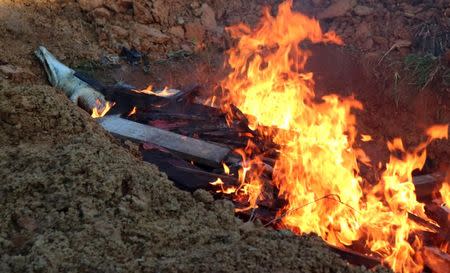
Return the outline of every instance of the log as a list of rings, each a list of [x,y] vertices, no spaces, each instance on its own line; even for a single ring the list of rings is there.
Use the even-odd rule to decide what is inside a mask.
[[[113,115],[98,119],[98,121],[102,127],[112,134],[116,136],[134,141],[146,143],[151,143],[160,146],[169,150],[186,160],[191,160],[206,165],[214,167],[220,166],[222,162],[226,161],[228,156],[231,152],[229,148],[223,146],[184,136],[160,129],[121,118],[119,115]]]

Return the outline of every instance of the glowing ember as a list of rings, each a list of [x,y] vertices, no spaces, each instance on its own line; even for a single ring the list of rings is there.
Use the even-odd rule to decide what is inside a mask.
[[[233,70],[222,83],[223,89],[229,91],[222,108],[232,120],[234,112],[227,105],[234,104],[244,113],[254,118],[249,118],[251,128],[256,128],[265,135],[270,135],[279,146],[279,156],[273,171],[273,181],[279,192],[279,198],[285,199],[288,203],[279,214],[283,225],[298,233],[316,233],[329,243],[338,246],[350,246],[356,241],[363,241],[368,253],[378,253],[396,272],[419,272],[424,268],[420,252],[422,244],[415,232],[427,229],[410,220],[407,214],[413,214],[430,221],[424,212],[423,204],[417,202],[411,172],[422,167],[426,158],[425,148],[434,138],[448,138],[448,125],[438,125],[427,130],[428,140],[412,150],[406,150],[401,139],[395,139],[387,144],[390,151],[403,157],[391,156],[378,184],[372,186],[359,175],[357,160],[370,165],[370,161],[363,151],[355,148],[353,144],[357,135],[355,116],[351,113],[352,109],[363,109],[362,104],[352,98],[341,98],[335,94],[319,98],[315,97],[313,74],[303,70],[311,52],[300,47],[301,42],[308,40],[314,43],[343,43],[333,32],[322,33],[318,21],[291,11],[292,1],[287,1],[279,6],[278,16],[272,17],[267,8],[256,30],[242,24],[228,29],[234,39],[238,39],[238,45],[229,51],[229,65]],[[256,207],[259,200],[264,199],[261,158],[254,157],[254,144],[250,142],[245,150],[238,151],[244,158],[243,168],[239,172],[240,187],[233,190],[239,199],[246,198],[250,208]],[[220,186],[222,191],[232,192],[223,188],[223,182],[219,179],[213,184]],[[362,141],[371,141],[371,136],[362,134]],[[285,130],[269,129],[274,127]]]
[[[116,103],[107,101],[104,105],[101,105],[101,103],[98,99],[96,102],[97,107],[94,107],[92,110],[91,118],[99,118],[105,116],[108,112],[114,105]]]

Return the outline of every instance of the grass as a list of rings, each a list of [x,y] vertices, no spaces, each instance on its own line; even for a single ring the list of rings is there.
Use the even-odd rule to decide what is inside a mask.
[[[421,55],[419,54],[411,54],[406,56],[403,61],[406,79],[408,79],[408,83],[415,86],[420,90],[422,90],[435,81],[439,81],[440,80],[442,84],[446,86],[450,86],[450,68],[441,62],[441,58],[428,54]]]

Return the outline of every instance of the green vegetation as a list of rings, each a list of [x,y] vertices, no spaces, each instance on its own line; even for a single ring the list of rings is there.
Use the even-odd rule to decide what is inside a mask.
[[[413,85],[420,89],[423,89],[428,86],[431,82],[441,80],[442,84],[450,87],[450,68],[441,62],[441,58],[434,56],[430,54],[421,55],[417,54],[411,54],[406,56],[404,60],[405,74],[407,80],[409,84]]]

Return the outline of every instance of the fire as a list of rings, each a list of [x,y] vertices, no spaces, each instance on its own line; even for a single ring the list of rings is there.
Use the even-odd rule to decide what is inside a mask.
[[[232,194],[236,192],[236,188],[234,187],[225,188],[224,185],[224,183],[219,177],[216,181],[212,182],[209,183],[214,186],[219,186],[220,188],[220,190],[217,190],[217,192],[227,194]]]
[[[132,116],[132,115],[136,114],[137,110],[137,107],[133,107],[133,108],[128,115],[128,117]]]
[[[365,142],[369,142],[373,140],[373,138],[369,135],[361,134],[361,141]]]
[[[167,97],[167,98],[175,95],[179,93],[181,91],[176,89],[171,89],[167,87],[164,87],[164,89],[160,91],[154,91],[152,85],[150,85],[144,89],[140,90],[134,90],[135,92],[140,93],[162,97]]]
[[[443,202],[447,207],[450,207],[450,178],[448,175],[447,178],[442,185],[442,186],[439,191]]]
[[[91,118],[97,118],[104,117],[108,112],[115,104],[116,103],[112,102],[106,101],[105,105],[102,106],[100,101],[98,99],[96,102],[97,107],[94,107],[92,110]]]
[[[279,6],[278,15],[273,17],[266,8],[263,18],[255,29],[243,24],[227,29],[237,42],[237,46],[229,51],[228,63],[232,71],[222,83],[222,88],[228,92],[224,99],[223,109],[231,120],[234,112],[228,106],[233,104],[249,117],[250,127],[272,137],[279,146],[279,155],[272,173],[273,184],[279,189],[279,198],[286,200],[288,204],[278,213],[283,225],[299,233],[316,233],[329,243],[338,246],[351,246],[356,241],[363,241],[368,253],[378,253],[396,272],[419,272],[424,268],[420,253],[422,243],[414,232],[427,229],[409,219],[409,213],[430,221],[424,212],[423,204],[417,202],[411,172],[423,166],[426,156],[425,148],[432,139],[448,137],[444,132],[449,126],[443,125],[431,127],[426,133],[428,140],[411,150],[406,149],[400,139],[395,139],[388,143],[388,148],[392,153],[378,184],[372,186],[359,175],[358,161],[370,164],[370,160],[363,151],[353,147],[357,136],[355,110],[363,110],[362,104],[353,98],[342,98],[336,95],[328,95],[320,98],[315,95],[313,73],[304,70],[311,52],[301,46],[302,42],[343,44],[334,32],[323,33],[318,21],[291,10],[292,1],[287,1]],[[250,208],[257,208],[259,200],[264,199],[264,182],[262,178],[261,158],[253,156],[256,150],[250,140],[248,147],[240,152],[245,160],[239,174],[240,188],[234,189],[238,199],[246,197]],[[372,136],[362,135],[362,141],[372,141]],[[217,185],[224,186],[219,179]]]

